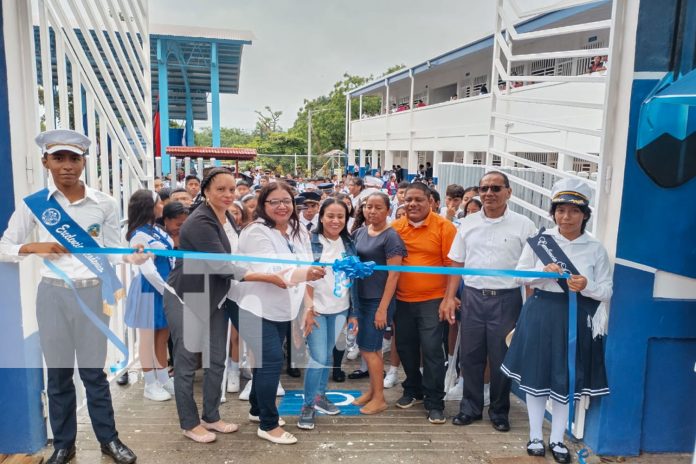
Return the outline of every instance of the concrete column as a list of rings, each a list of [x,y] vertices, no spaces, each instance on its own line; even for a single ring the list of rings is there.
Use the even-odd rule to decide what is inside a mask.
[[[433,182],[436,186],[438,184],[439,170],[439,166],[441,162],[442,164],[442,158],[443,152],[441,151],[434,151],[433,160]]]
[[[464,164],[473,164],[474,160],[474,155],[475,153],[471,151],[468,151],[464,152]]]
[[[359,173],[359,177],[363,177],[365,174],[366,154],[364,149],[360,148],[362,149],[359,149],[359,166],[360,164]]]
[[[418,153],[411,149],[408,153],[407,167],[408,171],[408,177],[406,180],[410,181],[417,175],[418,167]]]
[[[354,170],[355,164],[355,159],[356,157],[355,150],[349,149],[347,153],[348,160],[347,161],[348,166],[347,167],[347,172],[351,172]]]
[[[390,170],[391,170],[393,165],[395,165],[394,160],[394,151],[390,150],[386,150],[385,153],[385,158],[383,169]]]
[[[379,158],[379,151],[377,150],[371,150],[371,172],[368,174],[373,174],[378,170]]]

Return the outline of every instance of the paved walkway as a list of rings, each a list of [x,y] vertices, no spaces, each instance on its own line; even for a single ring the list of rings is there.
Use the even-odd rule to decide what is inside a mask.
[[[404,411],[392,406],[382,414],[374,416],[318,416],[317,427],[312,431],[301,431],[295,427],[296,417],[287,417],[287,430],[299,437],[299,443],[292,446],[273,445],[256,437],[256,426],[247,421],[248,403],[237,399],[237,394],[227,394],[227,402],[220,407],[223,419],[241,424],[240,430],[230,435],[218,434],[217,442],[207,445],[197,444],[183,437],[179,428],[174,401],[157,403],[142,399],[143,385],[141,381],[125,387],[112,386],[113,399],[120,438],[136,452],[141,464],[167,464],[194,463],[217,464],[246,463],[368,463],[477,463],[498,464],[554,462],[550,457],[534,459],[527,457],[525,449],[528,433],[524,404],[513,395],[510,417],[512,428],[509,433],[495,432],[487,419],[465,427],[455,427],[449,422],[445,425],[432,425],[427,422],[425,412],[420,404]],[[109,458],[102,458],[87,415],[84,409],[78,418],[77,464],[110,463]],[[610,462],[686,464],[691,460],[687,455],[660,455],[622,460],[604,460]],[[348,381],[342,384],[330,383],[330,389],[359,390],[367,386],[367,380]],[[301,390],[303,380],[283,377],[283,386],[289,390]],[[402,392],[396,387],[386,391],[388,403],[393,404]],[[450,418],[458,411],[458,402],[447,402],[446,413]],[[597,456],[587,462],[599,462]],[[545,437],[550,433],[545,423]],[[45,450],[45,456],[50,456],[50,450]],[[351,362],[348,369],[355,368]]]

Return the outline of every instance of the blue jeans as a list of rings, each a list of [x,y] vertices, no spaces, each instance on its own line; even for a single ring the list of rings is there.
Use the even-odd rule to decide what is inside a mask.
[[[291,321],[278,322],[260,318],[247,311],[240,309],[237,329],[249,348],[254,353],[253,381],[249,400],[250,404],[250,415],[259,416],[260,422],[259,428],[264,431],[269,431],[278,427],[279,416],[276,404],[276,395],[283,364],[283,350],[282,345]]]
[[[348,310],[335,314],[316,314],[315,320],[319,327],[314,326],[311,333],[306,338],[310,356],[305,375],[304,388],[304,405],[313,405],[316,396],[326,394],[329,372],[332,367],[333,356],[333,348],[347,318]]]

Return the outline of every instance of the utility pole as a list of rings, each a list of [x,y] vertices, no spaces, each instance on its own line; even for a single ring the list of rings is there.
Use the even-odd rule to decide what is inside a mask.
[[[308,174],[311,178],[311,143],[312,121],[312,110],[308,108],[308,138],[307,145],[308,143],[307,154],[307,162]]]

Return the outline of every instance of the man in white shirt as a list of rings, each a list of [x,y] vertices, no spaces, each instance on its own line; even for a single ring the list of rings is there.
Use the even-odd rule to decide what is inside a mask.
[[[89,415],[102,452],[118,463],[130,464],[136,461],[136,455],[118,439],[110,393],[104,370],[108,340],[83,311],[91,311],[104,325],[108,326],[103,288],[119,290],[120,282],[109,278],[110,265],[99,255],[71,255],[65,245],[85,244],[100,247],[121,247],[117,202],[110,196],[86,186],[80,179],[85,166],[85,155],[90,143],[87,137],[72,130],[55,130],[42,133],[36,139],[43,152],[42,164],[51,172],[50,187],[26,198],[12,215],[7,229],[0,240],[0,254],[17,257],[29,254],[36,254],[46,258],[53,268],[43,264],[36,305],[40,340],[47,367],[47,391],[49,399],[49,416],[54,437],[54,452],[47,464],[65,464],[74,457],[77,426],[75,388],[73,382],[74,364],[77,357],[79,373],[86,390]],[[142,264],[148,257],[123,256],[123,261]],[[38,242],[26,242],[38,225]],[[90,256],[91,269],[84,261],[84,256]],[[87,307],[81,310],[80,301]]]
[[[507,350],[505,338],[514,327],[520,313],[522,302],[521,288],[514,279],[499,277],[464,276],[464,289],[461,300],[460,344],[460,360],[464,389],[459,413],[453,420],[454,425],[467,425],[482,418],[483,402],[483,379],[487,358],[490,362],[490,375],[491,379],[489,416],[495,429],[502,432],[509,431],[510,380],[499,370]],[[464,217],[448,256],[453,262],[453,266],[492,269],[515,269],[527,239],[536,232],[536,228],[530,219],[510,210],[507,203],[512,193],[507,175],[498,171],[492,171],[485,174],[479,182],[479,191],[484,210]],[[454,323],[455,297],[460,277],[455,275],[450,278],[443,317]]]

